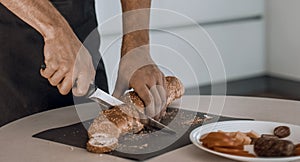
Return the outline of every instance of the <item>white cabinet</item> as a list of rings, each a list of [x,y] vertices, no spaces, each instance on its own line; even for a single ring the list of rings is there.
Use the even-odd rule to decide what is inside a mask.
[[[240,79],[260,75],[265,74],[266,70],[265,64],[266,60],[265,51],[265,24],[263,20],[252,20],[254,21],[249,21],[237,23],[231,23],[223,25],[217,26],[211,26],[206,28],[215,42],[220,51],[225,67],[227,79],[228,80]]]
[[[203,23],[217,21],[222,20],[239,18],[255,16],[260,15],[264,12],[264,0],[153,0],[153,5],[152,3],[153,8],[164,9],[170,10],[189,17],[195,21],[199,23]],[[157,27],[166,26],[164,25],[171,26],[176,26],[185,24],[185,22],[181,20],[178,21],[176,18],[172,19],[165,17],[160,17],[162,18],[152,19],[153,26]],[[164,24],[165,21],[168,24]]]
[[[222,82],[226,80],[236,79],[263,74],[266,70],[264,48],[265,44],[264,33],[264,19],[258,19],[229,22],[204,26],[220,51],[220,57],[217,57],[216,52],[213,52],[212,47],[210,43],[203,32],[199,32],[200,29],[190,24],[195,23],[203,23],[235,19],[246,18],[254,16],[262,16],[264,12],[264,1],[260,0],[190,0],[186,1],[178,0],[153,0],[153,7],[163,9],[152,12],[151,23],[151,28],[167,30],[167,32],[157,30],[151,32],[151,52],[153,57],[159,66],[168,74],[175,74],[181,79],[186,87],[193,87],[210,83],[211,82]],[[119,1],[114,1],[98,0],[97,5],[100,22],[105,23],[100,28],[102,33],[101,50],[105,63],[109,82],[109,86],[111,93],[114,88],[120,54],[121,40],[121,19],[120,17],[107,21],[109,17],[116,15],[121,12]],[[167,10],[172,10],[168,16]],[[176,11],[182,16],[176,16]],[[160,12],[167,13],[167,14],[156,14]],[[188,17],[193,19],[184,19]]]
[[[202,23],[230,19],[248,17],[259,15],[263,14],[264,10],[264,0],[186,0],[152,0],[152,8],[154,8],[152,15],[151,21],[151,25],[153,28],[170,27],[185,25],[187,25],[188,22],[183,19],[177,19],[174,13],[179,13],[177,14],[183,15],[193,20],[198,23]],[[103,24],[112,19],[109,26],[102,29],[102,34],[107,35],[107,34],[120,33],[121,29],[121,17],[115,19],[116,15],[121,15],[121,9],[120,0],[96,0],[96,4],[99,24]],[[167,14],[159,15],[159,10],[163,10],[165,13],[168,9],[173,14]]]
[[[237,23],[218,26],[209,26],[205,28],[209,33],[219,49],[222,60],[221,61],[214,51],[210,49],[206,49],[209,44],[197,27],[190,27],[170,30],[170,33],[156,31],[151,33],[151,44],[152,42],[151,52],[154,59],[166,74],[173,74],[181,78],[186,87],[194,87],[194,86],[207,84],[211,82],[220,82],[226,79],[232,80],[250,76],[263,74],[265,70],[264,39],[264,25],[263,21],[251,21],[249,22]],[[101,49],[106,66],[111,89],[113,89],[118,66],[117,63],[119,58],[121,39],[116,36],[111,36],[109,37],[103,37]],[[178,35],[186,37],[183,39],[177,36]],[[225,64],[223,69],[222,61]]]

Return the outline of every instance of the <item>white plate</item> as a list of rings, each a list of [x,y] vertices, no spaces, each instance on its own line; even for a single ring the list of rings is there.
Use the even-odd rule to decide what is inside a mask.
[[[300,143],[300,126],[288,124],[272,122],[260,121],[224,121],[226,122],[221,122],[213,123],[202,126],[199,127],[193,130],[190,135],[190,139],[194,145],[205,151],[221,156],[227,158],[240,161],[259,162],[279,162],[300,160],[300,156],[296,156],[279,158],[262,158],[258,157],[252,158],[240,156],[231,155],[218,152],[209,149],[202,146],[202,144],[199,140],[202,135],[211,132],[220,130],[229,132],[238,131],[244,132],[248,132],[252,130],[260,134],[272,134],[275,127],[280,126],[288,126],[291,130],[291,134],[287,139],[291,141],[295,144],[296,144]]]

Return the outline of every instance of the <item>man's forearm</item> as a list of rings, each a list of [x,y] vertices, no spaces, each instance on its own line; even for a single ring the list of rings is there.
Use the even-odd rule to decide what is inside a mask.
[[[131,50],[138,47],[149,44],[149,30],[150,14],[151,0],[121,0],[122,5],[123,17],[123,34],[124,34],[123,38],[122,53],[121,51],[122,56],[124,55]]]
[[[50,2],[49,0],[0,0],[0,2],[21,19],[27,23],[35,29],[45,38],[50,38],[54,37],[53,35],[54,31],[59,31],[59,29],[64,29],[69,28],[69,26],[65,19],[63,17]]]

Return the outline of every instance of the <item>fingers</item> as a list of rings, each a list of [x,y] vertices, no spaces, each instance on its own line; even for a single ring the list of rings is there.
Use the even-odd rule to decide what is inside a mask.
[[[54,64],[50,66],[48,66],[44,69],[42,69],[41,68],[40,73],[44,78],[48,79],[49,78],[57,71],[58,68],[59,67]]]
[[[40,70],[42,76],[48,79],[49,83],[53,86],[57,86],[58,89],[61,94],[64,95],[68,94],[71,90],[73,86],[74,81],[77,77],[76,87],[74,87],[72,91],[75,96],[82,96],[87,93],[89,87],[91,82],[88,78],[90,78],[82,74],[81,75],[79,74],[75,79],[72,75],[67,69],[68,68],[60,68],[59,70],[55,71],[51,68],[46,67],[45,70],[41,69],[41,72]]]
[[[161,106],[158,113],[159,119],[164,116],[165,116],[167,107],[166,100],[167,98],[165,94],[166,94],[165,91],[165,90],[162,86],[158,86],[158,89],[157,87],[160,96],[161,102]]]
[[[144,102],[146,106],[145,110],[145,114],[149,116],[155,118],[153,119],[158,120],[162,117],[161,114],[163,114],[162,111],[165,111],[166,107],[166,98],[165,91],[163,87],[159,85],[153,85],[149,90],[148,86],[144,86],[140,88],[137,88],[135,89],[139,96]]]
[[[149,116],[154,117],[155,115],[154,102],[151,102],[154,100],[153,97],[150,92],[147,86],[145,84],[144,86],[138,87],[135,88],[135,90],[138,95],[143,101],[146,107],[145,110],[145,114]]]
[[[154,111],[154,114],[151,114],[151,117],[154,117],[155,120],[159,120],[160,119],[160,115],[162,104],[161,96],[160,95],[158,90],[158,86],[156,85],[155,85],[151,87],[150,90],[152,97],[153,95],[153,100],[152,102],[154,103],[154,107],[147,107],[147,109],[154,109],[151,111]]]
[[[49,83],[53,86],[57,86],[63,80],[65,76],[68,71],[68,68],[64,66],[60,66],[54,61],[47,61],[47,64],[41,66],[40,73],[44,78],[48,79]]]
[[[158,120],[164,115],[166,110],[167,94],[165,88],[165,82],[164,75],[156,65],[152,62],[137,69],[131,66],[136,64],[129,59],[124,62],[123,58],[120,63],[117,83],[113,95],[118,98],[129,88],[133,88],[140,98],[141,98],[145,105],[145,114],[149,116],[154,117],[154,119]],[[133,73],[129,73],[126,71],[134,71]]]
[[[73,79],[72,75],[67,75],[60,84],[57,85],[57,87],[59,91],[62,95],[65,95],[69,93],[73,86],[72,82],[73,83],[72,79]]]
[[[82,96],[86,94],[89,88],[91,82],[93,82],[93,80],[88,78],[91,78],[87,76],[89,74],[80,74],[76,77],[73,77],[71,73],[65,68],[62,68],[57,71],[54,71],[54,70],[50,68],[46,68],[45,70],[41,69],[41,72],[40,70],[42,76],[48,79],[49,83],[53,86],[57,86],[57,87],[62,95],[65,95],[69,93],[71,89],[73,90],[72,91],[75,96]],[[76,86],[72,89],[73,86],[74,81],[77,77]]]
[[[161,101],[161,106],[160,117],[161,117],[165,116],[167,107],[167,94],[165,85],[165,81],[164,76],[160,79],[159,79],[157,87],[158,91],[160,95]]]
[[[57,87],[59,91],[62,95],[65,95],[69,93],[72,87],[72,76],[67,76],[67,72],[68,72],[67,68],[63,67],[59,68],[56,64],[51,64],[51,66],[47,66],[43,69],[40,70],[41,75],[45,78],[48,79],[49,83],[53,86],[57,86]]]
[[[48,80],[52,86],[57,86],[60,82],[61,84],[61,82],[64,78],[66,74],[66,71],[61,70],[56,72],[55,72]]]

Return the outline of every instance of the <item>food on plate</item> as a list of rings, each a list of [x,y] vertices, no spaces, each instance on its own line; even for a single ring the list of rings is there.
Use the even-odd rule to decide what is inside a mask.
[[[263,134],[262,133],[261,138],[276,139],[279,139],[279,137],[271,134]]]
[[[255,139],[260,137],[260,135],[256,132],[252,130],[251,131],[246,133],[246,135],[252,139]]]
[[[251,137],[246,134],[250,134],[249,133],[237,132],[227,132],[220,131],[216,132],[212,132],[204,135],[200,138],[200,142],[206,147],[210,148],[217,147],[237,147],[245,145],[249,145],[251,142]],[[256,136],[251,136],[254,137],[258,137]]]
[[[219,147],[215,147],[212,149],[218,152],[225,153],[233,155],[241,156],[250,157],[255,157],[255,155],[250,153],[247,151],[243,150],[243,148],[235,148],[237,149],[233,148]]]
[[[233,155],[243,156],[250,157],[255,157],[255,155],[251,154],[247,151],[244,150],[244,145],[248,145],[251,144],[252,138],[259,138],[258,134],[253,131],[245,133],[241,132],[227,132],[220,131],[216,132],[211,132],[202,136],[199,141],[202,142],[202,145],[208,148],[216,151]]]
[[[258,135],[255,131],[251,131],[247,133],[237,132],[225,132],[221,131],[208,133],[201,136],[200,141],[204,147],[214,150],[218,152],[241,156],[251,157],[255,157],[255,155],[251,154],[247,151],[243,150],[245,145],[253,145],[253,149],[257,157],[279,157],[296,156],[300,155],[300,144],[294,145],[291,141],[281,139],[288,137],[291,132],[289,127],[285,126],[279,126],[274,129],[273,134],[266,134]]]
[[[300,154],[300,144],[296,144],[295,146],[294,153],[295,156],[299,156]]]
[[[200,139],[203,145],[204,146],[211,149],[211,148],[218,147],[237,147],[242,144],[241,143],[237,141],[233,138],[227,134],[223,132],[211,132]]]
[[[294,144],[290,141],[286,140],[282,140],[271,138],[260,138],[254,142],[254,152],[255,152],[257,156],[264,157],[284,157],[293,155],[294,151]]]
[[[274,131],[274,135],[280,138],[284,138],[289,136],[290,134],[290,128],[286,126],[279,126],[275,128]]]
[[[250,144],[254,144],[255,140],[259,138],[260,136],[258,133],[252,130],[250,132],[246,133],[247,136],[251,138],[251,140]]]
[[[100,112],[97,118],[95,118],[93,122],[90,126],[88,130],[89,141],[87,143],[87,150],[91,152],[98,153],[110,152],[116,149],[118,145],[118,138],[122,135],[129,133],[137,133],[141,131],[144,126],[141,121],[138,111],[143,112],[145,107],[143,102],[135,92],[129,92],[120,98],[126,104],[114,107],[110,109],[106,110]],[[165,78],[166,82],[165,82],[167,89],[167,106],[174,100],[181,97],[184,93],[184,89],[183,85],[180,80],[175,77],[170,76]]]
[[[298,153],[295,146],[291,141],[285,140],[281,140],[281,138],[289,137],[290,133],[290,128],[286,126],[277,126],[273,131],[274,135],[264,134],[259,139],[255,140],[254,145],[254,152],[255,152],[257,156],[264,157],[283,157],[290,156],[294,155]]]

